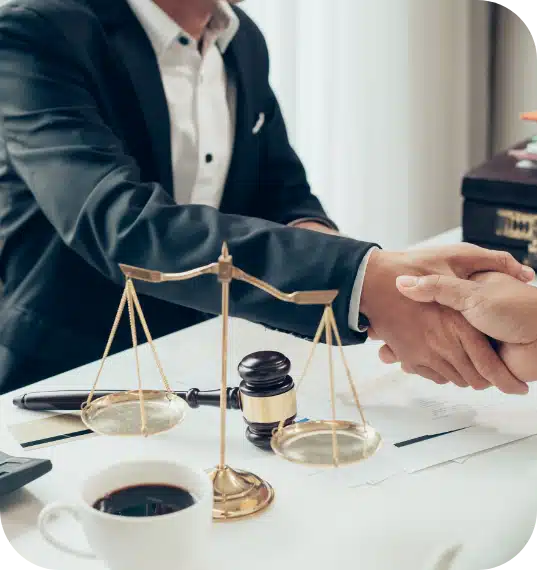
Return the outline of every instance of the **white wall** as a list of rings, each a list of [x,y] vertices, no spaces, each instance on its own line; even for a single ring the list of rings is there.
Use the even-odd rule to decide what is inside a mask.
[[[386,248],[401,248],[460,223],[460,178],[469,166],[483,158],[486,121],[486,101],[481,100],[475,113],[470,113],[472,100],[484,96],[486,76],[486,6],[476,0],[336,0],[247,0],[242,6],[253,16],[265,33],[272,56],[272,78],[290,128],[291,137],[309,172],[313,188],[344,231],[354,237],[380,242]],[[472,44],[480,45],[480,49],[472,51]]]
[[[520,121],[519,116],[521,112],[537,110],[537,57],[535,45],[530,33],[524,22],[506,8],[502,7],[500,13],[500,49],[498,55],[498,68],[496,85],[497,101],[495,113],[494,147],[497,152],[529,136],[537,134],[537,125]]]

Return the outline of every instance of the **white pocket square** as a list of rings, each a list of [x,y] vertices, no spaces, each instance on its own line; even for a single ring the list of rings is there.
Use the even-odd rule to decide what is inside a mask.
[[[257,121],[251,133],[255,135],[259,133],[264,124],[265,120],[265,115],[264,113],[260,113]]]

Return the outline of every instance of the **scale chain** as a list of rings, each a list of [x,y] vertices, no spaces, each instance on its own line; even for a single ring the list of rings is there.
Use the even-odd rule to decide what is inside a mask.
[[[360,414],[365,429],[366,426],[365,415],[359,399],[357,387],[352,377],[349,365],[345,356],[341,339],[337,326],[334,313],[331,305],[328,309],[330,324],[334,333],[339,349],[342,360],[346,373],[351,391],[352,392],[355,404]]]
[[[325,329],[326,323],[325,319],[325,315],[326,309],[325,309],[319,325],[314,338],[312,342],[312,347],[302,373],[299,379],[296,384],[296,392],[297,394],[303,382],[311,364],[317,346]],[[279,424],[277,429],[274,431],[279,431],[283,429],[285,421],[285,419],[282,419]]]
[[[128,282],[124,289],[111,331],[102,358],[95,382],[94,383],[84,407],[89,405],[93,399],[106,359],[109,353],[118,328],[121,317],[123,314],[127,299],[128,293]]]
[[[144,315],[136,292],[131,280],[131,290],[132,296],[136,310],[149,345],[153,354],[154,359],[167,392],[171,392],[171,389],[160,360],[158,356],[157,351]]]
[[[131,278],[127,280],[127,294],[128,308],[130,323],[133,346],[135,357],[137,375],[140,406],[141,422],[141,428],[142,434],[146,435],[147,431],[147,421],[142,386],[137,339],[133,296],[132,292],[134,288]]]
[[[325,321],[326,341],[328,352],[329,383],[330,389],[330,400],[332,416],[332,453],[333,463],[336,468],[339,464],[339,447],[337,439],[336,424],[336,408],[335,397],[334,374],[332,352],[332,323],[330,320],[329,306],[326,306],[323,317]]]

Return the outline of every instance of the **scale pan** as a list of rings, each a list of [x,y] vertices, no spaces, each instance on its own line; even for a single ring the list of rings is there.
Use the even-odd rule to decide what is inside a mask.
[[[179,424],[184,419],[187,407],[186,402],[174,394],[166,391],[154,391],[146,390],[142,391],[144,408],[146,416],[146,429],[142,430],[140,394],[138,390],[108,395],[92,401],[89,406],[82,407],[81,418],[86,426],[97,434],[109,436],[128,436],[153,435],[167,431]]]
[[[338,421],[325,420],[321,421],[313,421],[291,424],[280,430],[276,430],[271,441],[272,450],[278,455],[291,462],[321,467],[334,467],[333,446],[333,435],[335,430],[338,452],[337,466],[353,464],[370,457],[380,448],[382,439],[376,430],[370,426],[346,421]]]

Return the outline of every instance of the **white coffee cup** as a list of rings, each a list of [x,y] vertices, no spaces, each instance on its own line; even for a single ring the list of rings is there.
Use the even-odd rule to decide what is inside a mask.
[[[84,558],[104,560],[111,570],[148,570],[155,567],[161,570],[201,570],[206,568],[212,522],[213,491],[209,476],[205,473],[177,463],[165,461],[147,461],[142,460],[114,465],[88,478],[83,485],[78,500],[72,504],[52,504],[44,508],[39,517],[38,526],[44,538],[59,550]],[[189,491],[195,498],[194,505],[174,513],[158,516],[137,518],[107,514],[92,507],[98,500],[113,491],[141,484],[153,484],[177,486]],[[50,520],[63,513],[69,514],[81,524],[91,550],[85,551],[70,546],[53,535],[49,529]]]

